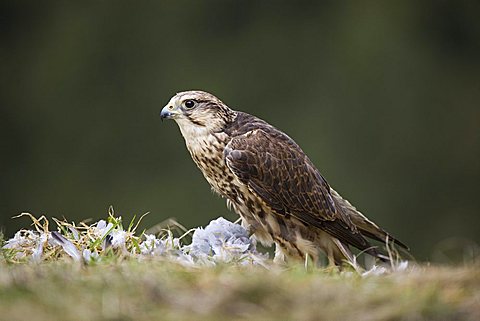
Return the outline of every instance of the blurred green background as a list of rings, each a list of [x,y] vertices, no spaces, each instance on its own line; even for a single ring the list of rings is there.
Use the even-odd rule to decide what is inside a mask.
[[[193,163],[175,122],[160,122],[159,111],[176,92],[188,89],[202,89],[214,93],[231,107],[257,115],[285,131],[298,142],[334,188],[371,218],[411,246],[413,254],[419,259],[434,260],[441,247],[451,243],[467,247],[480,241],[480,6],[478,1],[398,1],[394,2],[362,1],[297,1],[288,3],[245,1],[99,1],[95,2],[1,1],[0,6],[0,98],[1,170],[0,225],[8,236],[28,224],[27,219],[11,220],[12,216],[24,211],[76,221],[91,217],[97,219],[106,216],[108,206],[113,205],[117,214],[129,219],[134,215],[150,211],[142,226],[149,227],[172,216],[187,227],[203,225],[219,215],[233,220],[237,216],[227,211],[225,202],[212,194],[208,184]]]

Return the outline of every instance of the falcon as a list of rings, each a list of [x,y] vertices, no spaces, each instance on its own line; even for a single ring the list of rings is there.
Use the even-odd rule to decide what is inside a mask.
[[[318,263],[323,254],[327,257],[330,265],[340,265],[344,262],[355,263],[352,247],[382,260],[389,259],[370,244],[370,239],[386,243],[394,243],[408,250],[406,246],[366,217],[333,189],[312,162],[293,139],[267,122],[247,113],[233,110],[212,94],[202,91],[186,91],[175,94],[161,111],[160,115],[161,119],[172,119],[178,124],[190,155],[214,191],[227,200],[227,205],[241,217],[242,223],[264,246],[270,246],[275,243],[275,262],[285,262],[291,259],[305,260],[309,257]]]

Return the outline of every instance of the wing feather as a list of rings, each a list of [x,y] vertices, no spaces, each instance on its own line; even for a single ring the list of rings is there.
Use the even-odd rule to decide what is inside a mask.
[[[224,157],[227,165],[230,169],[248,188],[265,202],[279,215],[291,215],[306,223],[310,224],[327,232],[341,241],[354,246],[362,250],[370,249],[370,244],[359,232],[348,216],[336,208],[328,184],[298,145],[286,135],[280,132],[267,132],[261,129],[255,129],[232,139],[225,148]],[[375,254],[372,249],[371,253]]]

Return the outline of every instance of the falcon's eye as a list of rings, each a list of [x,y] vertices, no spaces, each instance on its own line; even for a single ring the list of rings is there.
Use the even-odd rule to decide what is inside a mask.
[[[193,108],[194,106],[195,108],[196,102],[193,100],[187,100],[184,102],[184,106],[189,109]]]

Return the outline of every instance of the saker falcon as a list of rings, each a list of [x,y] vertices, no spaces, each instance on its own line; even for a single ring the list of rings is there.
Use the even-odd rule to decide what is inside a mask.
[[[242,219],[242,223],[265,247],[275,243],[275,261],[282,262],[289,258],[305,259],[308,254],[317,263],[322,250],[331,264],[341,265],[343,261],[353,262],[354,258],[350,248],[352,246],[373,256],[385,260],[385,256],[381,254],[369,243],[368,238],[383,242],[392,241],[404,248],[408,248],[367,218],[329,186],[327,182],[300,147],[287,135],[261,119],[246,113],[233,110],[212,94],[201,91],[187,91],[176,94],[162,110],[160,115],[162,119],[174,119],[178,125],[193,159],[214,191],[221,195]]]

